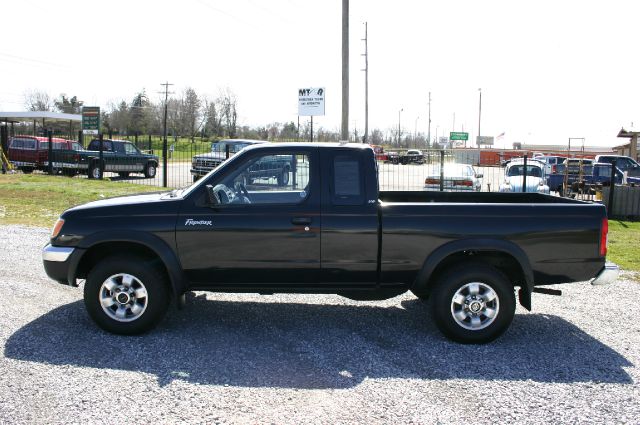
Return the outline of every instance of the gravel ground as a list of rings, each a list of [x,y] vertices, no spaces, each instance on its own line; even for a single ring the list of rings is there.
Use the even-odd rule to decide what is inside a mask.
[[[638,423],[640,413],[640,309],[640,279],[627,273],[612,287],[592,287],[585,283],[562,286],[564,297],[534,294],[532,314],[520,308],[509,331],[496,342],[482,346],[464,346],[446,341],[428,319],[428,308],[409,294],[381,302],[355,302],[337,296],[297,295],[256,296],[196,293],[184,311],[173,310],[155,331],[140,337],[118,337],[99,330],[88,318],[81,300],[81,289],[58,285],[47,278],[41,265],[40,250],[48,239],[48,229],[0,225],[0,345],[0,423],[173,423],[177,422],[238,423],[560,423]]]

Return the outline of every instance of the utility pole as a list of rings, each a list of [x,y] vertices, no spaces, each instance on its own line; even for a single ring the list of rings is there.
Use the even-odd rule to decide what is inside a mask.
[[[167,187],[167,120],[168,112],[167,114],[168,99],[168,95],[174,93],[169,93],[168,87],[174,84],[172,84],[167,82],[160,85],[165,87],[164,93],[165,97],[164,106],[163,131],[163,187]]]
[[[363,40],[365,43],[365,52],[363,55],[365,58],[365,69],[363,70],[365,73],[365,125],[363,143],[368,143],[368,34],[367,36],[368,30],[368,24],[369,23],[365,22],[365,37]]]
[[[431,92],[429,92],[428,103],[428,127],[427,144],[426,148],[430,148],[431,142],[430,127],[431,129]]]
[[[349,136],[348,126],[349,112],[349,14],[349,0],[342,0],[342,111],[341,134],[341,140],[348,140]]]
[[[420,117],[418,115],[415,120],[414,127],[414,148],[418,148],[417,143],[417,124]]]
[[[401,128],[401,113],[403,110],[403,108],[401,108],[398,113],[398,135],[397,144],[399,148],[400,146]]]

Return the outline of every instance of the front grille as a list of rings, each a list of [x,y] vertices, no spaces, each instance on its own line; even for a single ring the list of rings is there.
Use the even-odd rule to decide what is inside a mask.
[[[196,159],[196,167],[204,168],[208,168],[212,169],[217,167],[221,164],[222,160],[212,159]]]

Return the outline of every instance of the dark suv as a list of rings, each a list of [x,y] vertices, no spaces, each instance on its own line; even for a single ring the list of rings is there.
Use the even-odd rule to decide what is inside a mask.
[[[265,143],[268,141],[240,139],[225,139],[217,142],[211,142],[211,152],[206,153],[193,156],[192,163],[191,173],[195,182],[218,166],[227,159],[246,147],[254,144]]]
[[[159,161],[157,156],[143,153],[131,142],[123,140],[115,140],[107,139],[102,142],[103,145],[102,154],[103,167],[100,167],[100,160],[99,156],[100,146],[100,140],[94,139],[88,145],[88,151],[99,151],[97,152],[87,152],[93,157],[89,160],[88,169],[88,174],[89,178],[101,178],[104,171],[117,173],[122,177],[128,177],[131,172],[143,173],[146,178],[155,178]]]

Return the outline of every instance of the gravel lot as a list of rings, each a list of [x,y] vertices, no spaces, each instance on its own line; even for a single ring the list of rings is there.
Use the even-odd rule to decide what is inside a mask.
[[[218,423],[579,423],[638,423],[640,415],[640,337],[640,283],[629,274],[611,287],[592,287],[587,284],[563,285],[564,297],[534,294],[532,314],[520,308],[510,329],[500,340],[485,346],[463,346],[446,341],[428,319],[428,309],[410,294],[381,302],[355,302],[335,296],[301,295],[253,296],[196,293],[185,311],[173,310],[155,331],[140,337],[118,337],[99,330],[88,318],[81,300],[81,289],[58,285],[47,278],[41,265],[40,250],[48,239],[48,229],[0,225],[0,345],[0,423],[172,423],[176,421]]]

